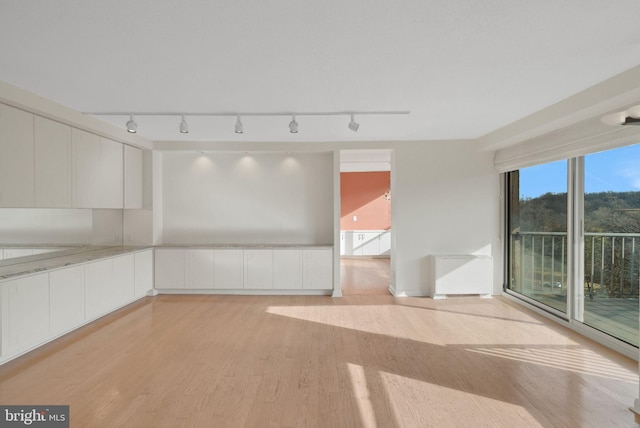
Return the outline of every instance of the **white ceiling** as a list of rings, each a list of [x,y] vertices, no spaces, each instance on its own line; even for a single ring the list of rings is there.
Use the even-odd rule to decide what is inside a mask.
[[[411,110],[408,116],[357,116],[361,126],[357,134],[347,130],[347,117],[299,117],[300,133],[289,134],[287,117],[244,118],[245,134],[233,133],[234,118],[188,118],[191,134],[178,134],[178,118],[138,118],[139,134],[154,140],[272,141],[429,140],[479,137],[617,74],[640,64],[640,3],[636,0],[549,0],[527,1],[501,0],[215,0],[120,0],[85,1],[0,0],[0,79],[83,112],[119,111],[236,112]],[[123,127],[126,117],[104,119]]]

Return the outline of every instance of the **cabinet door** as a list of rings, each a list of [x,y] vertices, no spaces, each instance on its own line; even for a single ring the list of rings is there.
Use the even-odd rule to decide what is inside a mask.
[[[135,253],[135,274],[134,297],[144,297],[153,287],[153,250],[147,250],[139,253]]]
[[[273,250],[244,250],[245,270],[245,279],[244,288],[249,289],[269,289],[273,288]]]
[[[49,335],[49,274],[40,274],[7,282],[0,285],[2,289],[2,354],[6,357],[27,349],[47,339]]]
[[[353,231],[352,234],[352,242],[351,240],[352,246],[350,254],[359,256],[363,255],[363,246],[365,242],[363,233],[359,231]]]
[[[71,127],[51,120],[36,116],[35,121],[35,207],[64,208],[71,207]]]
[[[157,249],[155,252],[155,273],[154,278],[155,284],[155,288],[160,289],[181,289],[185,287],[184,274],[185,251],[181,249]]]
[[[123,179],[124,172],[123,163],[123,144],[104,138],[100,138],[101,153],[100,164],[100,176],[99,191],[102,193],[99,198],[97,208],[123,209],[123,188],[124,184]]]
[[[124,209],[142,209],[143,194],[143,161],[142,150],[126,145],[124,145]]]
[[[72,329],[82,323],[85,319],[84,308],[84,266],[80,265],[50,272],[49,288],[50,292],[50,312],[51,334],[56,335]]]
[[[273,251],[273,289],[302,289],[302,250],[277,249]]]
[[[7,259],[22,257],[33,255],[33,250],[31,249],[22,249],[8,248],[4,250],[4,258]]]
[[[362,238],[362,242],[361,246],[362,250],[362,255],[367,256],[375,255],[379,255],[380,250],[379,241],[380,232],[362,232],[361,234]]]
[[[190,289],[209,289],[213,288],[214,282],[214,249],[194,249],[194,250],[185,250],[185,263],[186,267],[185,284],[185,288]]]
[[[380,234],[379,241],[379,255],[390,255],[391,253],[391,232],[389,231],[385,231]]]
[[[243,250],[231,250],[223,249],[223,250],[214,250],[214,288],[219,289],[239,289],[243,288]]]
[[[340,232],[340,254],[343,255],[347,255],[346,252],[346,232]]]
[[[303,260],[304,264],[303,271],[303,288],[308,289],[324,290],[333,288],[333,258],[331,249],[319,249],[315,250],[303,250]]]
[[[127,254],[113,258],[113,279],[110,285],[114,298],[113,303],[114,307],[122,306],[132,301],[134,296],[135,280],[135,262],[133,254]]]
[[[73,195],[73,206],[76,208],[97,208],[101,197],[100,190],[100,154],[101,150],[100,137],[78,129],[72,128],[72,165],[73,177],[72,181]]]
[[[34,207],[34,115],[5,105],[0,104],[0,207]]]
[[[112,259],[108,259],[90,263],[85,265],[85,313],[86,319],[92,319],[102,315],[108,312],[116,306],[116,299],[113,287],[113,266]]]

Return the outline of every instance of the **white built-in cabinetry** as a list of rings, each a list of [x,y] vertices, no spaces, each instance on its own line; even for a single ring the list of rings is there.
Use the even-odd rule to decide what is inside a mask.
[[[143,198],[143,155],[141,150],[130,146],[124,145],[124,209],[141,209]]]
[[[10,359],[129,303],[145,295],[153,286],[153,250],[149,249],[141,251],[59,268],[43,273],[25,276],[0,282],[1,320],[1,334],[0,362]]]
[[[213,288],[231,290],[244,288],[243,263],[243,250],[235,249],[216,249],[214,252],[214,279]]]
[[[121,144],[85,131],[73,128],[72,133],[73,185],[73,205],[78,208],[123,208],[123,145]]]
[[[0,104],[0,207],[34,207],[34,115],[5,105]]]
[[[142,151],[85,131],[5,105],[0,103],[0,207],[15,208],[126,208],[137,209],[142,208]]]
[[[236,290],[240,289],[258,291],[265,290],[329,290],[333,288],[333,253],[331,248],[279,248],[247,248],[241,249],[213,248],[156,248],[155,253],[155,288],[161,290]]]
[[[269,249],[246,249],[244,253],[245,288],[252,289],[272,289],[274,285],[273,282],[273,250]]]
[[[60,208],[68,208],[72,206],[71,183],[72,176],[71,161],[71,127],[45,118],[36,116],[34,124],[35,133],[34,137],[35,145],[35,207]]]
[[[391,232],[387,230],[379,231],[341,231],[340,236],[340,254],[346,256],[389,256],[391,249]]]

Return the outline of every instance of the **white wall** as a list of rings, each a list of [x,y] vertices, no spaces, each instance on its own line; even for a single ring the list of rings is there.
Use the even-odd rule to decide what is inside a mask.
[[[207,152],[203,154],[194,151],[190,152],[165,152],[162,157],[162,238],[164,243],[217,244],[333,244],[333,154],[328,152],[322,153],[239,153]]]
[[[431,255],[464,254],[487,255],[494,257],[494,293],[500,293],[502,281],[500,272],[501,250],[499,239],[500,188],[498,175],[493,167],[493,153],[479,152],[475,142],[427,142],[418,144],[409,143],[406,147],[398,146],[394,153],[392,171],[392,227],[395,245],[393,252],[396,294],[426,295],[428,280],[430,274],[427,257]]]
[[[92,210],[88,209],[0,209],[0,244],[88,244],[92,243],[93,227],[93,219]]]
[[[281,152],[307,150],[311,155],[315,151],[381,149],[392,150],[392,236],[394,248],[392,255],[392,284],[399,295],[426,295],[429,275],[427,257],[432,254],[466,254],[491,255],[494,259],[494,293],[499,294],[502,289],[502,245],[499,239],[500,223],[500,180],[493,163],[494,151],[479,151],[477,141],[458,140],[433,142],[352,142],[311,144],[287,143],[155,142],[154,149],[163,150],[163,156],[172,157],[189,149],[193,160],[196,150],[206,150],[211,154],[227,152],[231,150],[242,151]],[[164,198],[178,193],[184,184],[165,181],[161,184],[174,187],[170,192],[163,192]],[[171,229],[166,226],[167,210],[164,209],[165,233]],[[232,208],[238,196],[229,195]],[[276,202],[277,198],[265,201],[265,206]],[[339,205],[339,193],[334,201]],[[334,195],[329,186],[326,191]],[[326,202],[332,209],[334,203]]]

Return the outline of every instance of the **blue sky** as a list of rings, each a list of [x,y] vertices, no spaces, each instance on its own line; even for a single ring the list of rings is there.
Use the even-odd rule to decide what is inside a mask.
[[[635,145],[585,156],[585,193],[591,193],[609,191],[640,191],[640,144]],[[563,160],[520,170],[520,198],[532,198],[548,192],[555,193],[562,193],[567,191],[567,162]]]

